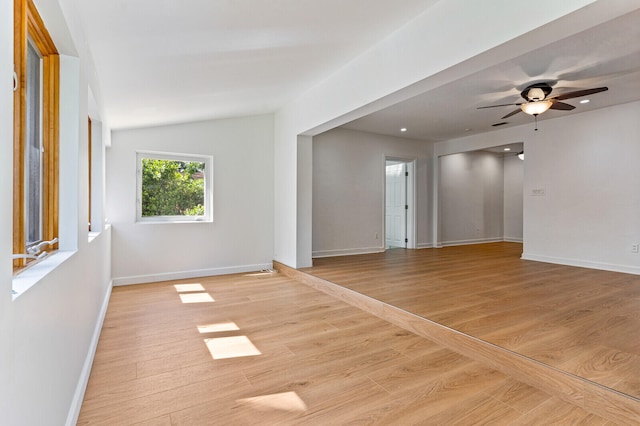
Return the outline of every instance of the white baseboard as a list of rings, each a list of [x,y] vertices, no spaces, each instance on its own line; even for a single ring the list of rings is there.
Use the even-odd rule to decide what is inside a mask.
[[[340,256],[352,255],[365,254],[378,253],[386,251],[384,247],[367,247],[369,248],[364,248],[344,249],[334,250],[316,251],[312,253],[312,257],[315,258],[329,257]]]
[[[416,245],[416,249],[421,249],[432,248],[434,247],[432,243],[420,243]]]
[[[113,278],[113,286],[118,286],[131,285],[172,280],[195,278],[208,276],[225,275],[240,273],[259,271],[263,269],[272,269],[272,263],[266,263],[262,264],[244,265],[229,267],[215,268],[194,270],[154,274],[132,276]]]
[[[99,339],[107,310],[114,281],[110,281],[100,309],[91,342],[89,348],[76,388],[68,414],[66,424],[68,426],[76,425],[82,405],[83,400],[88,383]]]
[[[344,249],[333,250],[315,251],[312,253],[312,257],[316,258],[340,256],[377,253],[386,251],[384,247],[370,247],[366,248]],[[511,242],[522,243],[523,239],[495,237],[497,238],[487,238],[463,240],[441,242],[437,247],[464,245],[488,243],[501,242]],[[418,249],[434,248],[433,243],[418,243],[415,248]]]
[[[497,242],[501,242],[506,241],[501,237],[494,238],[487,238],[473,239],[463,240],[447,241],[443,241],[439,244],[444,247],[449,246],[467,245],[474,244],[492,243]]]
[[[504,237],[503,241],[506,242],[523,243],[523,238],[518,238]]]
[[[553,257],[527,253],[523,253],[521,259],[564,265],[568,266],[581,267],[608,271],[626,273],[640,275],[640,267],[636,266],[613,264],[608,263],[587,261],[576,259]]]

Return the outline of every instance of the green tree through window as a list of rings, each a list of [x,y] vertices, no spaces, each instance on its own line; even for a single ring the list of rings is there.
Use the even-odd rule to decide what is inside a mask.
[[[142,158],[142,175],[141,198],[142,217],[167,216],[203,216],[205,212],[205,162],[192,162],[162,159]]]

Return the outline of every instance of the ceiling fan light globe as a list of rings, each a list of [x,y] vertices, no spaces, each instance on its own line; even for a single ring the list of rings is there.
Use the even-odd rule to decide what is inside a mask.
[[[537,101],[524,103],[520,105],[521,110],[527,114],[535,116],[545,112],[552,106],[552,102],[547,100],[543,100],[541,101]]]

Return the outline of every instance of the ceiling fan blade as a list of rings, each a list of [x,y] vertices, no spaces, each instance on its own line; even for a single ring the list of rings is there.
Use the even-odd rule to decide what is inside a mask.
[[[483,106],[476,108],[478,109],[482,109],[498,107],[509,106],[515,106],[523,104],[521,103],[511,103],[507,104],[503,104],[487,106]]]
[[[608,90],[608,87],[598,87],[600,88],[587,89],[576,91],[566,93],[551,97],[551,100],[564,100],[579,97],[585,96],[601,92]]]
[[[555,101],[554,101],[549,109],[562,110],[566,111],[575,109],[575,106],[563,102]]]
[[[513,111],[501,118],[501,119],[505,119],[510,117],[516,114],[521,112],[521,109],[519,108]]]

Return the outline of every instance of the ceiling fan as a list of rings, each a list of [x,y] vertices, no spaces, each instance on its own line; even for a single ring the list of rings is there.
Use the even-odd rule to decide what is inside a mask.
[[[512,103],[478,107],[478,109],[490,108],[508,106],[519,106],[519,108],[502,117],[502,119],[508,118],[522,111],[535,117],[543,113],[549,109],[563,110],[568,111],[576,107],[561,101],[589,95],[609,90],[608,87],[601,87],[589,89],[585,89],[561,94],[549,97],[552,91],[552,87],[546,83],[536,83],[528,86],[520,93],[525,102]]]

